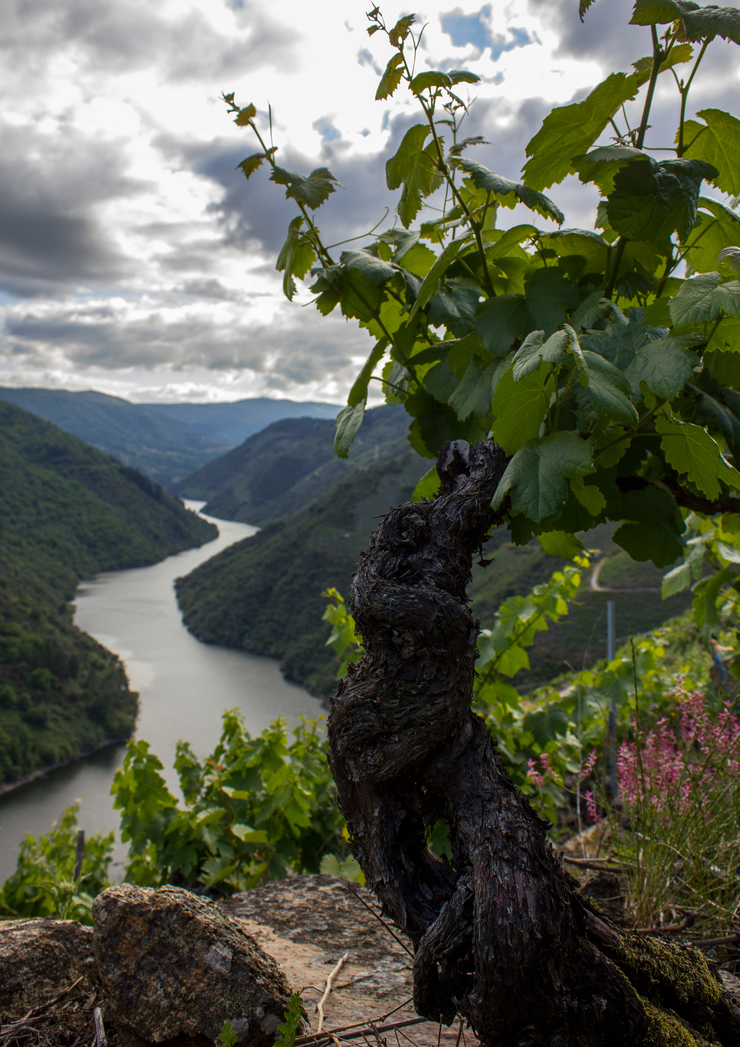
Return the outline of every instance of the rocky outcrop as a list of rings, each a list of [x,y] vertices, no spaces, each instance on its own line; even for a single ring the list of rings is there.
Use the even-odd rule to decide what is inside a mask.
[[[326,875],[292,877],[215,903],[169,886],[156,891],[126,886],[110,889],[95,902],[96,931],[70,921],[22,920],[0,922],[0,1047],[87,1047],[104,1045],[94,1029],[94,1011],[100,1007],[108,1047],[191,1047],[198,1043],[214,1044],[225,1018],[229,1016],[246,1043],[274,1043],[276,1023],[257,1013],[278,969],[280,1005],[271,1015],[281,1021],[290,991],[299,993],[312,1031],[318,1032],[318,1003],[322,1000],[323,1030],[344,1045],[343,1028],[375,1037],[370,1025],[385,1037],[388,1023],[398,1023],[402,1043],[455,1047],[460,1030],[457,1024],[447,1029],[418,1019],[411,1003],[411,961],[407,943],[400,941],[379,917],[375,901],[366,889]],[[239,986],[238,1010],[222,986],[239,969],[248,980],[235,940],[255,962],[251,975],[263,985]],[[331,993],[324,997],[327,979],[340,960],[344,960],[334,979]],[[324,1034],[314,1042],[329,1047],[336,1041]],[[476,1043],[465,1030],[467,1047]],[[211,999],[215,984],[221,998]]]
[[[133,1046],[141,1043],[170,1044],[180,1047],[211,1047],[228,1019],[240,1042],[255,1047],[272,1047],[292,992],[280,967],[235,920],[222,912],[215,903],[172,885],[155,890],[124,884],[104,891],[94,902],[94,951],[105,1001],[104,1015]]]

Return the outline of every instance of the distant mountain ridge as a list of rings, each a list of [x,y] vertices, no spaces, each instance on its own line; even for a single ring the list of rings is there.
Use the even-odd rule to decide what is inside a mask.
[[[321,402],[301,402],[284,399],[257,397],[230,402],[210,403],[148,403],[142,405],[171,419],[187,425],[227,447],[234,447],[274,422],[286,418],[319,418],[333,421],[340,410],[340,406]]]
[[[0,399],[0,784],[17,781],[37,770],[71,759],[110,740],[129,737],[134,725],[136,703],[119,659],[73,625],[70,601],[80,578],[102,571],[147,565],[217,537],[217,528],[189,511],[150,479],[21,408]]]
[[[0,399],[14,404],[60,427],[126,464],[135,468],[170,489],[211,460],[276,420],[287,417],[317,417],[332,420],[340,409],[335,405],[260,398],[240,400],[234,403],[135,404],[121,398],[90,390],[73,392],[55,389],[0,387]]]
[[[0,399],[15,404],[52,423],[168,487],[197,469],[210,459],[223,452],[227,446],[176,420],[126,400],[93,391],[69,391],[32,388],[0,388]]]
[[[221,519],[232,519],[260,526],[296,512],[327,492],[353,472],[412,453],[407,440],[408,418],[400,407],[383,406],[368,410],[365,421],[354,442],[348,459],[338,459],[333,452],[334,422],[308,418],[279,420],[247,439],[244,443],[210,462],[173,489],[179,496],[207,502],[203,512]],[[423,460],[417,456],[422,473]]]

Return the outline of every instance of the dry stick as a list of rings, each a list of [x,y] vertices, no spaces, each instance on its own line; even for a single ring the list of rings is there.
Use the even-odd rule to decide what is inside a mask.
[[[598,858],[586,859],[573,858],[561,853],[560,856],[563,861],[576,866],[587,869],[609,871],[622,871],[628,867],[623,864],[614,862],[614,860],[609,858],[597,859]]]
[[[100,1007],[95,1007],[93,1014],[95,1030],[95,1039],[92,1047],[107,1047],[107,1042],[101,1009]]]
[[[324,1018],[323,1006],[331,991],[333,980],[349,957],[349,953],[346,952],[339,960],[336,965],[327,977],[326,986],[322,996],[316,1007],[319,1017],[317,1033],[321,1034]]]
[[[355,1029],[355,1031],[346,1032],[342,1029],[333,1030],[323,1034],[318,1033],[296,1039],[295,1044],[305,1044],[314,1047],[328,1047],[334,1034],[340,1034],[343,1041],[365,1037],[373,1031],[366,1023],[362,1028],[358,1029],[353,1026],[347,1026],[346,1029]],[[381,1025],[376,1025],[375,1029],[380,1032],[391,1031],[396,1029],[424,1023],[429,1020],[422,1017],[418,1017]]]
[[[322,1035],[325,1037],[330,1037],[335,1034],[342,1034],[349,1030],[358,1028],[366,1025],[366,1020],[348,1024],[348,1025],[325,1031]],[[301,1047],[301,1045],[313,1044],[317,1037],[317,1033],[310,1033],[294,1039],[294,1047]],[[413,998],[410,997],[391,1010],[378,1017],[377,1021],[382,1022],[402,1008],[411,1003]]]
[[[348,883],[347,888],[360,903],[373,915],[384,928],[402,947],[409,955],[413,956],[413,952],[402,939],[382,918]]]
[[[740,943],[740,934],[736,934],[710,939],[701,939],[691,940],[690,944],[694,946],[703,947],[711,947],[716,945]]]
[[[51,1007],[66,995],[74,990],[83,980],[83,976],[80,976],[76,981],[54,997],[42,1004],[28,1011],[25,1017],[16,1022],[10,1024],[18,1025],[31,1019],[40,1016],[42,1012]]]

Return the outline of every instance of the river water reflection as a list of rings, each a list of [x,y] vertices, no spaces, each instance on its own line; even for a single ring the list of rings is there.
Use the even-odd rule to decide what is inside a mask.
[[[220,735],[222,710],[238,707],[243,713],[249,730],[256,734],[280,714],[294,725],[300,716],[316,717],[322,714],[321,703],[302,688],[283,679],[277,661],[199,642],[184,628],[175,599],[173,581],[235,542],[254,534],[257,528],[235,522],[216,520],[220,537],[201,548],[180,553],[150,567],[104,574],[79,585],[74,622],[123,659],[133,689],[140,692],[140,708],[135,737],[146,739],[165,767],[164,774],[172,791],[177,791],[177,778],[172,768],[177,740],[186,738],[200,757],[212,751]],[[24,833],[44,834],[65,807],[80,798],[79,824],[89,835],[101,829],[115,829],[119,821],[109,792],[113,774],[123,759],[124,747],[115,747],[61,769],[0,798],[0,882],[14,870],[18,846]],[[187,502],[191,509],[203,504]]]

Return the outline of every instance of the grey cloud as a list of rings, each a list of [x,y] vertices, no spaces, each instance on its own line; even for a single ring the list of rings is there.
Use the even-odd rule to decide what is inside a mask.
[[[115,72],[133,71],[157,64],[163,79],[180,80],[212,75],[215,69],[220,73],[243,72],[286,61],[298,43],[298,34],[273,21],[262,4],[253,1],[237,14],[237,21],[250,33],[245,40],[217,33],[197,11],[171,22],[160,17],[156,5],[135,2],[118,3],[108,0],[27,0],[22,4],[9,0],[4,0],[0,5],[0,21],[4,28],[0,46],[12,68],[42,76],[49,52],[56,52],[69,43],[82,51],[89,66]]]
[[[178,156],[198,174],[211,180],[224,189],[223,198],[210,209],[221,217],[226,243],[242,248],[248,245],[253,249],[260,245],[268,258],[274,258],[283,244],[289,223],[297,214],[294,202],[285,199],[284,189],[269,180],[269,169],[265,163],[247,182],[237,165],[254,150],[249,144],[237,147],[230,141],[216,140],[207,144],[183,142],[168,136],[160,136],[157,144],[168,156]],[[326,142],[319,155],[309,158],[299,154],[287,147],[279,151],[278,161],[285,168],[307,174],[319,166],[327,166],[342,185],[316,214],[327,244],[359,235],[371,228],[382,218],[386,206],[390,207],[388,225],[392,224],[392,214],[398,194],[388,193],[385,178],[385,160],[397,146],[408,122],[394,129],[393,139],[387,150],[374,156],[350,157],[345,155],[346,144],[340,140]]]
[[[122,256],[93,212],[94,205],[109,199],[137,194],[145,186],[118,173],[125,165],[118,145],[83,138],[61,124],[57,135],[44,135],[28,129],[0,125],[0,183],[4,187],[0,199],[0,288],[17,295],[35,295],[83,282],[104,283],[120,276],[128,270],[129,262]]]
[[[368,336],[337,314],[325,319],[318,314],[286,305],[284,312],[275,323],[236,328],[205,317],[191,317],[175,323],[166,323],[155,313],[141,320],[123,322],[106,306],[90,310],[80,319],[81,307],[60,310],[52,318],[13,314],[7,320],[2,355],[43,367],[60,350],[73,367],[99,367],[109,370],[168,367],[176,369],[203,367],[216,371],[250,369],[264,375],[272,387],[284,388],[324,379],[351,381],[356,370],[350,358],[365,355],[371,346]]]

